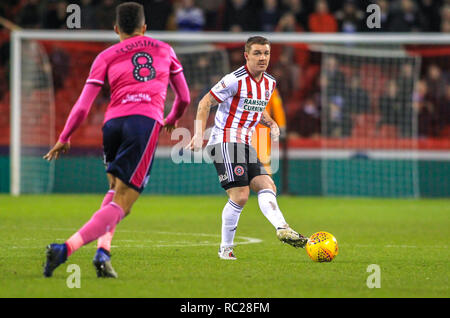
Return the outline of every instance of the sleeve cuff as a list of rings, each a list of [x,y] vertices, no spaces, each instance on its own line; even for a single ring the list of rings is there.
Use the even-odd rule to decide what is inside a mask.
[[[222,103],[223,101],[218,98],[212,91],[211,89],[209,92],[214,98],[218,103]]]
[[[94,79],[88,79],[87,78],[86,83],[94,84],[98,84],[103,85],[104,83],[105,82],[100,80]]]
[[[178,68],[178,69],[171,71],[170,72],[171,75],[174,75],[179,73],[183,71],[183,68]]]
[[[66,143],[70,141],[70,138],[63,138],[61,135],[58,140],[58,141],[62,143]]]

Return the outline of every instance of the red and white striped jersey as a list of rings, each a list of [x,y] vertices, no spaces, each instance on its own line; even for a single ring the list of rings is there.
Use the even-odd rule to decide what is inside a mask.
[[[209,92],[219,103],[215,118],[215,124],[212,130],[208,143],[210,145],[225,142],[251,143],[251,137],[274,90],[276,85],[276,80],[270,75],[264,72],[260,80],[256,82],[245,65],[235,71],[223,77]]]

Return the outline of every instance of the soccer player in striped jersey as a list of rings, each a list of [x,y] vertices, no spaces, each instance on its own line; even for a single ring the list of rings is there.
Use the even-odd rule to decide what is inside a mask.
[[[235,71],[223,77],[199,102],[195,125],[194,135],[187,148],[196,151],[201,149],[203,145],[203,136],[211,107],[219,104],[215,119],[215,123],[208,142],[207,150],[215,165],[221,185],[227,193],[229,198],[222,212],[222,237],[218,255],[221,259],[236,260],[233,249],[236,230],[241,212],[248,199],[251,190],[257,193],[259,206],[265,216],[276,229],[277,236],[281,241],[296,247],[304,247],[308,239],[291,229],[285,220],[277,204],[275,184],[257,157],[255,149],[251,145],[251,138],[257,124],[261,123],[270,128],[271,132],[271,137],[277,139],[279,135],[279,128],[274,120],[270,117],[265,108],[276,86],[276,80],[266,72],[270,58],[270,43],[265,37],[256,36],[248,39],[245,46],[244,56],[246,60],[246,64]]]
[[[103,145],[107,176],[110,185],[110,189],[103,200],[101,207],[83,227],[62,244],[50,244],[47,248],[47,259],[44,269],[44,276],[50,277],[55,269],[80,247],[98,239],[97,252],[93,261],[98,277],[118,277],[111,265],[110,256],[111,241],[117,224],[130,213],[132,207],[149,180],[151,168],[160,130],[163,126],[168,132],[172,131],[190,101],[190,95],[181,65],[172,47],[168,44],[144,35],[146,28],[143,5],[132,2],[120,4],[116,9],[116,23],[115,30],[121,41],[101,52],[94,61],[84,88],[77,102],[72,109],[57,143],[43,158],[48,160],[57,159],[61,153],[67,152],[70,147],[70,136],[85,119],[106,78],[109,82],[111,90],[111,100],[106,110],[103,128]],[[171,112],[164,119],[164,106],[169,82],[176,95]]]

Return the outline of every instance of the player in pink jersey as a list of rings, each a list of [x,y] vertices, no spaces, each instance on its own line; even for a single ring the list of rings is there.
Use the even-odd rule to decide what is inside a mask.
[[[270,56],[270,42],[264,37],[257,36],[249,38],[245,46],[244,56],[246,60],[246,65],[227,75],[200,100],[196,117],[195,134],[187,148],[197,151],[203,147],[203,136],[211,107],[219,104],[207,149],[215,165],[221,185],[225,190],[229,198],[222,212],[222,238],[218,254],[221,259],[235,260],[234,249],[234,239],[241,212],[248,199],[251,190],[257,193],[259,206],[262,212],[275,228],[278,239],[295,247],[304,247],[307,242],[307,238],[291,229],[285,220],[278,206],[276,198],[276,186],[257,157],[256,150],[250,145],[251,137],[256,125],[260,122],[270,128],[272,138],[278,139],[279,131],[278,126],[265,109],[276,84],[275,79],[265,72],[269,64]]]
[[[98,277],[118,277],[112,266],[110,252],[111,242],[116,226],[131,210],[132,206],[147,184],[161,126],[170,132],[175,128],[177,122],[190,102],[190,97],[182,66],[170,45],[144,35],[146,28],[143,6],[139,4],[131,2],[119,5],[116,9],[116,24],[114,28],[120,38],[120,42],[101,52],[94,61],[82,93],[73,108],[57,143],[43,158],[48,160],[57,159],[61,153],[67,152],[70,147],[70,137],[88,115],[90,108],[107,77],[111,88],[111,100],[106,111],[103,128],[103,145],[107,176],[110,188],[103,201],[101,207],[83,227],[62,244],[51,244],[47,246],[47,259],[44,269],[44,276],[51,277],[56,267],[65,262],[74,251],[94,240],[98,239],[98,249],[93,261]],[[172,109],[168,116],[164,118],[164,104],[169,83],[176,95]]]

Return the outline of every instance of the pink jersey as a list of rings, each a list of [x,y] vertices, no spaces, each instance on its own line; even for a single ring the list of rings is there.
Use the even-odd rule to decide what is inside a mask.
[[[145,36],[134,36],[114,45],[101,52],[96,58],[93,63],[86,83],[95,83],[103,85],[107,77],[111,91],[111,99],[105,114],[104,122],[113,118],[131,115],[143,115],[154,119],[163,125],[164,106],[170,77],[182,71],[183,69],[174,51],[170,45],[161,41]]]

